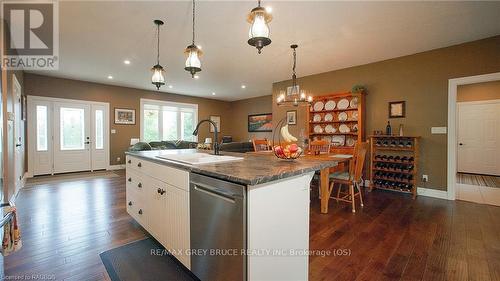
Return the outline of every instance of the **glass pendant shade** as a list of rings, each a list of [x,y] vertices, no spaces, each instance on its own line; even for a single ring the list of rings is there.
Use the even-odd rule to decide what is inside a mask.
[[[185,49],[185,53],[187,57],[185,64],[185,70],[191,73],[191,74],[193,78],[196,73],[201,71],[201,63],[200,58],[202,55],[202,51],[195,45],[190,45]]]
[[[154,66],[153,67],[151,70],[153,72],[152,77],[152,85],[153,83],[156,87],[158,91],[162,85],[165,85],[165,81],[164,74],[165,72],[162,66],[158,64]]]
[[[265,46],[269,45],[273,41],[269,38],[270,30],[268,24],[272,19],[272,17],[264,8],[259,6],[253,9],[248,16],[247,20],[251,25],[249,32],[249,37],[248,44],[257,48],[260,55],[261,49]]]

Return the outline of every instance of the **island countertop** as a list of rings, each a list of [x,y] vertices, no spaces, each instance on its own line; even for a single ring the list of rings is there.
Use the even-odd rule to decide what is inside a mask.
[[[245,185],[255,185],[269,182],[294,176],[322,169],[336,166],[338,162],[334,160],[320,159],[314,159],[302,157],[295,160],[287,160],[279,159],[271,153],[268,155],[260,155],[240,153],[223,152],[220,154],[238,157],[243,157],[244,159],[240,160],[225,162],[195,165],[190,165],[158,158],[157,156],[168,154],[182,154],[200,152],[210,152],[193,149],[178,149],[176,150],[159,150],[128,152],[125,154],[160,164],[189,171],[200,174]]]

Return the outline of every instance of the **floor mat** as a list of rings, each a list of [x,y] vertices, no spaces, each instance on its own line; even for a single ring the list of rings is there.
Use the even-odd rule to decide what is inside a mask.
[[[113,249],[104,252],[100,254],[101,259],[112,281],[150,281],[173,280],[186,281],[197,280],[194,275],[174,258],[170,256],[158,242],[151,238],[147,238]]]

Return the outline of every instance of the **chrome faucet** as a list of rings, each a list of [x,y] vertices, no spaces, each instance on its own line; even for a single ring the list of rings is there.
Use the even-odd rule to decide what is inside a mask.
[[[195,129],[192,134],[195,136],[199,135],[198,134],[199,126],[204,122],[210,122],[214,127],[214,146],[213,151],[214,149],[214,155],[220,155],[219,149],[218,136],[217,126],[216,123],[211,120],[207,119],[206,119],[199,121]]]

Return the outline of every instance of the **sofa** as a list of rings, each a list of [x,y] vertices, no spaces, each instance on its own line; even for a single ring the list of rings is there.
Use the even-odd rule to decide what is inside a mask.
[[[198,143],[194,142],[184,141],[154,141],[149,143],[145,142],[139,142],[129,148],[129,151],[136,151],[155,150],[178,149],[190,149],[197,148]],[[231,142],[220,144],[220,151],[235,152],[244,153],[254,151],[252,142]]]

